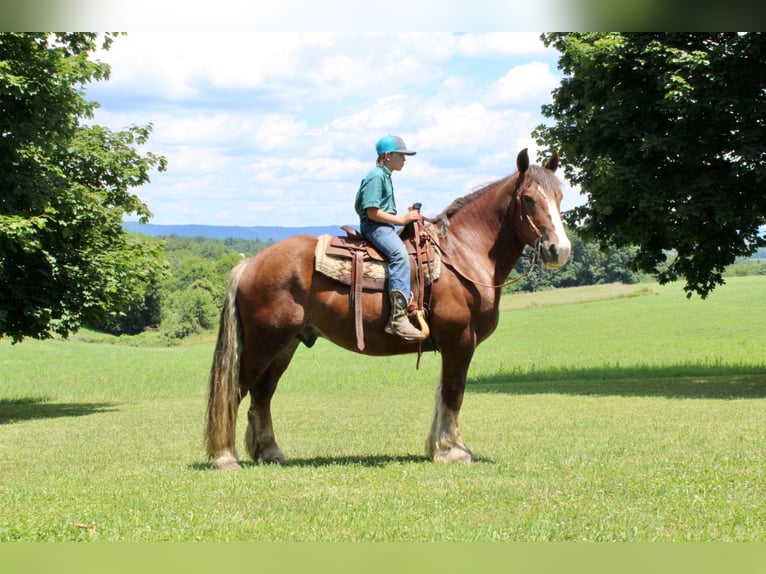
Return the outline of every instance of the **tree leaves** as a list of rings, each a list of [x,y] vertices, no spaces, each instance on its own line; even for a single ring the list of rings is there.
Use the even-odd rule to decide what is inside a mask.
[[[109,66],[88,59],[98,45],[99,35],[88,33],[55,34],[1,33],[0,38],[0,294],[0,336],[9,335],[16,343],[25,337],[46,338],[55,334],[66,335],[80,326],[144,298],[147,288],[164,271],[160,247],[128,237],[121,226],[124,214],[136,214],[146,221],[151,215],[148,206],[130,189],[148,183],[152,170],[165,171],[166,159],[149,152],[142,154],[135,148],[146,143],[153,126],[133,126],[117,133],[101,126],[83,125],[82,120],[90,118],[96,103],[84,100],[83,85],[109,77]],[[101,43],[108,48],[114,35],[106,34]]]
[[[542,107],[543,115],[557,120],[555,126],[538,126],[534,133],[539,144],[560,152],[568,179],[581,187],[589,202],[568,214],[568,221],[580,225],[585,238],[596,239],[603,245],[638,246],[633,262],[635,269],[656,274],[661,283],[684,278],[687,294],[705,297],[722,281],[722,271],[738,257],[747,256],[766,243],[758,228],[766,222],[766,196],[763,189],[766,167],[766,41],[762,33],[629,33],[557,33],[543,35],[543,41],[563,53],[558,64],[566,76],[553,94],[554,103]],[[670,264],[665,268],[666,252],[676,253]]]

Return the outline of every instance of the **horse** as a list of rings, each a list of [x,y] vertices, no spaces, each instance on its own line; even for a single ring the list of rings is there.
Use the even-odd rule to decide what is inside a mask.
[[[285,464],[285,456],[275,440],[270,404],[280,379],[301,343],[309,347],[321,336],[350,351],[379,356],[415,353],[419,346],[383,331],[390,309],[386,292],[364,292],[362,306],[366,344],[362,352],[356,345],[354,318],[349,308],[349,287],[314,270],[316,236],[296,235],[273,244],[250,259],[243,260],[233,270],[223,306],[210,376],[205,433],[207,453],[215,469],[228,470],[241,467],[235,443],[237,415],[241,400],[250,395],[245,445],[253,462]],[[468,370],[476,347],[493,333],[498,323],[502,287],[527,245],[533,247],[549,270],[565,264],[572,248],[559,213],[563,190],[555,173],[560,161],[555,151],[543,166],[531,165],[526,148],[516,155],[516,172],[456,200],[423,228],[436,237],[443,262],[439,278],[431,284],[426,298],[428,304],[429,345],[441,354],[441,374],[436,393],[433,420],[426,442],[426,456],[435,462],[472,463],[476,458],[461,436],[458,419],[466,385]]]

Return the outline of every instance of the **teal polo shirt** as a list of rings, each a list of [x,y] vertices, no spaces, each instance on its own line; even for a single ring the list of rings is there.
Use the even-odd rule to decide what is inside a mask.
[[[362,181],[356,196],[355,205],[355,209],[360,218],[360,222],[368,219],[366,213],[367,208],[376,207],[383,211],[393,214],[397,214],[394,196],[391,176],[391,172],[386,166],[375,166]]]

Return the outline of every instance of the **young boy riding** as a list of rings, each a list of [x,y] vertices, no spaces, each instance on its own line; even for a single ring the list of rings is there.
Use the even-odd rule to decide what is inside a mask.
[[[376,165],[362,181],[356,195],[355,208],[360,218],[360,232],[375,248],[388,258],[388,285],[391,313],[385,332],[397,335],[407,342],[421,341],[427,338],[425,334],[409,322],[407,311],[411,297],[410,286],[410,267],[409,256],[402,241],[396,231],[394,226],[403,226],[421,217],[419,210],[410,209],[400,217],[397,212],[391,175],[395,171],[401,171],[406,161],[406,156],[415,156],[416,152],[408,150],[403,140],[399,136],[387,135],[376,142],[377,160]]]

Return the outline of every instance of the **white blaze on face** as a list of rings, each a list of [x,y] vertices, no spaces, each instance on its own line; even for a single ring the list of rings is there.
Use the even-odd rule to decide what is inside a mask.
[[[564,264],[567,260],[571,251],[571,243],[566,233],[561,216],[560,211],[553,201],[545,191],[540,189],[542,196],[545,198],[549,215],[553,224],[553,230],[556,239],[555,243],[559,261],[551,262],[550,266],[554,267],[558,267]]]

